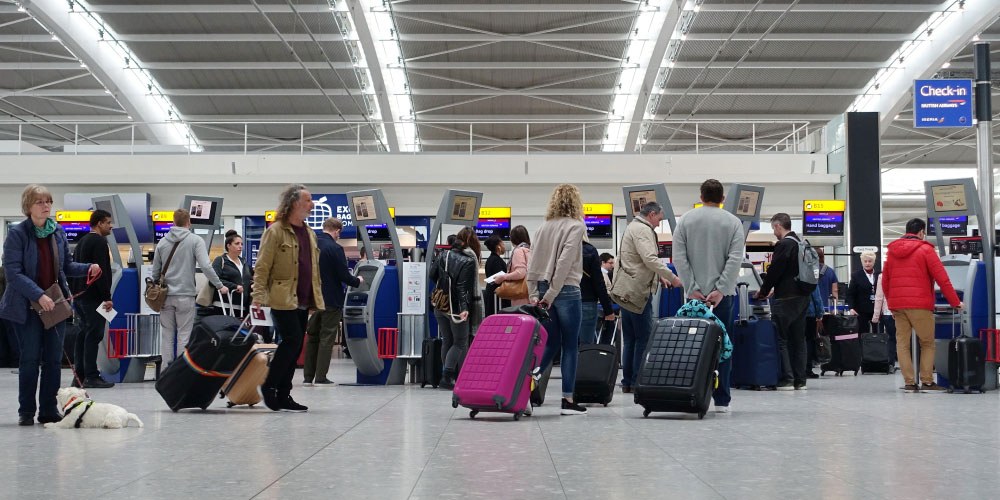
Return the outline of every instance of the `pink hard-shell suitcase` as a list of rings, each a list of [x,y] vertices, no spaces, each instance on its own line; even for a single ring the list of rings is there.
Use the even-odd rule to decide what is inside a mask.
[[[453,407],[463,406],[470,409],[470,418],[474,418],[480,411],[512,413],[515,420],[519,420],[528,406],[531,392],[531,371],[540,364],[547,337],[546,331],[535,317],[525,314],[511,314],[506,313],[489,316],[481,324],[462,366],[453,393]],[[533,314],[545,314],[544,310],[539,311],[535,307]]]

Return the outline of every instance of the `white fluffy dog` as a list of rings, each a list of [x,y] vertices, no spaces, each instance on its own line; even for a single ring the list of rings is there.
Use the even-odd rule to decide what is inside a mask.
[[[130,422],[135,422],[139,428],[143,427],[143,423],[135,414],[127,412],[124,408],[111,404],[94,402],[88,398],[87,392],[81,388],[68,387],[60,388],[56,395],[58,403],[64,414],[63,418],[60,422],[44,424],[46,428],[100,428],[117,429],[127,427]]]

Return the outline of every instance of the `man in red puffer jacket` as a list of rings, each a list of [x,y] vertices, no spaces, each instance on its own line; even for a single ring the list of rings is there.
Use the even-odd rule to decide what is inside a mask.
[[[926,224],[922,219],[914,218],[906,223],[906,235],[888,246],[887,260],[883,269],[882,280],[884,291],[897,325],[897,354],[905,382],[904,391],[909,393],[920,392],[939,392],[944,390],[933,382],[932,374],[935,351],[935,320],[933,314],[935,299],[933,284],[937,283],[946,299],[952,307],[960,309],[962,305],[932,244],[924,240],[926,235]],[[922,387],[917,385],[912,361],[910,336],[911,329],[915,331],[920,345],[920,379]]]

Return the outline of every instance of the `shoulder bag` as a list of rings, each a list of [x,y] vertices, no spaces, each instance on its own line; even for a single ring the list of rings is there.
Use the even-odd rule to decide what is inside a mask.
[[[60,285],[60,265],[58,247],[55,240],[55,236],[53,236],[51,241],[56,282],[44,291],[44,295],[49,297],[54,303],[54,308],[49,311],[44,311],[38,302],[32,301],[31,306],[39,315],[45,329],[50,329],[74,316],[70,301],[82,295],[91,284],[93,284],[100,276],[99,272],[96,276],[88,276],[85,288],[67,300]]]
[[[504,280],[495,291],[494,294],[502,299],[511,300],[524,300],[528,298],[528,290],[526,280],[523,278],[519,280]],[[508,265],[508,273],[510,272],[513,261],[513,256],[512,254],[511,261]]]
[[[445,314],[451,314],[450,292],[451,278],[448,272],[448,263],[450,252],[450,250],[445,252],[442,256],[445,260],[445,274],[448,279],[448,289],[443,289],[436,283],[431,295],[431,303],[434,309]],[[440,283],[440,278],[437,282]]]
[[[145,283],[144,299],[149,308],[158,313],[162,310],[164,304],[167,297],[167,293],[168,289],[165,280],[166,274],[173,257],[177,249],[184,238],[181,238],[173,247],[161,271],[159,280],[155,281],[147,277]]]

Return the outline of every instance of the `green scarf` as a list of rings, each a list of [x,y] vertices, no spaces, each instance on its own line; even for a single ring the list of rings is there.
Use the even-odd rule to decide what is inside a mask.
[[[51,218],[47,218],[44,227],[33,226],[37,239],[46,238],[55,232],[58,226],[56,222]]]

